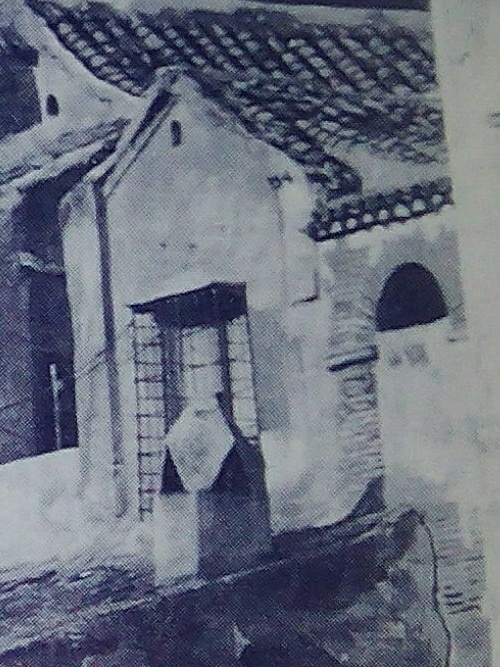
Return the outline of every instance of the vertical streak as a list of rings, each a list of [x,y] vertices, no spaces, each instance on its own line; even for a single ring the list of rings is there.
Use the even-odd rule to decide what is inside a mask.
[[[49,371],[53,405],[54,423],[56,443],[56,449],[60,450],[62,447],[61,412],[59,386],[59,382],[57,374],[57,368],[56,364],[52,363],[49,366]]]
[[[127,511],[127,492],[124,471],[123,438],[121,410],[119,388],[119,375],[116,350],[116,330],[113,307],[111,271],[111,255],[107,222],[107,202],[102,190],[102,184],[98,180],[94,187],[96,206],[96,219],[99,242],[100,263],[101,271],[101,295],[102,299],[105,349],[104,354],[108,384],[111,425],[111,440],[113,463],[113,472],[115,499],[115,515],[121,518]]]
[[[283,299],[283,304],[286,309],[288,305],[287,265],[286,244],[286,225],[285,216],[279,191],[282,186],[281,181],[280,184],[276,186],[272,185],[271,188],[274,194],[275,204],[278,223],[278,231],[280,247],[279,251],[280,253],[280,292]]]
[[[248,308],[246,308],[244,319],[245,334],[248,347],[249,361],[249,366],[254,406],[254,418],[255,420],[254,424],[255,432],[249,439],[254,443],[259,441],[260,434],[262,430],[260,423],[256,388],[255,369],[255,355],[251,330],[250,321],[248,313]]]
[[[441,610],[441,606],[439,600],[439,571],[438,556],[433,533],[424,515],[419,514],[420,523],[427,535],[431,551],[433,570],[433,578],[432,599],[434,611],[438,617],[446,638],[446,652],[444,662],[444,667],[450,667],[453,647],[452,635],[444,614]]]
[[[137,323],[137,315],[134,315],[132,320],[133,334],[133,349],[134,355],[135,377],[136,409],[136,424],[138,443],[138,477],[139,515],[141,520],[144,520],[143,499],[142,487],[143,471],[142,457],[143,451],[143,443],[141,423],[141,419],[140,415],[142,412],[141,407],[140,384],[140,371],[139,348],[140,343],[139,338],[139,331]]]
[[[219,354],[221,374],[223,407],[230,423],[234,423],[233,399],[231,381],[231,374],[229,354],[229,347],[227,330],[227,326],[225,322],[219,322],[217,326],[219,349]]]

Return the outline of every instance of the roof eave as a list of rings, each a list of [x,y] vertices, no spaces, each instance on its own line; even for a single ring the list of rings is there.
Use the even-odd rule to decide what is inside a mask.
[[[158,73],[157,79],[144,96],[148,102],[143,112],[130,125],[124,133],[110,156],[95,168],[87,173],[85,180],[91,182],[100,183],[104,195],[109,196],[115,189],[138,157],[146,147],[161,126],[164,120],[178,101],[178,97],[170,92],[171,79],[166,81],[163,73]]]
[[[0,200],[8,196],[14,191],[23,193],[40,183],[56,179],[66,172],[72,169],[79,169],[82,177],[91,170],[95,168],[113,152],[116,144],[116,139],[103,138],[73,149],[66,152],[38,168],[33,168],[25,174],[13,178],[0,186]]]

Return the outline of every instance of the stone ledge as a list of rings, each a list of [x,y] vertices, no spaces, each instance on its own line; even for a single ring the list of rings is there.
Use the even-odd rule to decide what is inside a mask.
[[[61,655],[65,655],[64,664],[78,666],[85,655],[92,651],[97,637],[104,637],[106,643],[129,641],[131,637],[149,651],[151,640],[143,637],[155,627],[161,632],[170,632],[175,619],[185,618],[188,609],[210,616],[214,607],[219,615],[222,609],[236,617],[245,611],[255,609],[254,598],[262,605],[274,605],[278,599],[285,599],[291,607],[315,606],[317,576],[321,572],[322,594],[330,607],[345,604],[348,597],[356,594],[359,577],[363,579],[363,586],[374,584],[385,577],[386,567],[404,554],[405,542],[400,536],[412,531],[412,514],[407,512],[393,521],[382,514],[350,518],[347,522],[325,530],[322,539],[313,544],[305,539],[302,551],[298,546],[293,556],[276,554],[275,559],[256,568],[211,580],[188,580],[166,589],[151,589],[148,572],[113,569],[97,569],[86,576],[74,577],[63,581],[55,571],[35,580],[5,583],[0,590],[0,595],[4,600],[4,618],[0,644],[0,665],[29,665],[33,667],[61,667]],[[73,602],[68,604],[69,592],[73,586]],[[294,536],[296,545],[301,541],[299,533]]]

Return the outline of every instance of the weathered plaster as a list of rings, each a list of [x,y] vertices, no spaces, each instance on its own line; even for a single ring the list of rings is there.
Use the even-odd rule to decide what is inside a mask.
[[[217,279],[246,282],[254,355],[257,402],[275,529],[335,521],[350,512],[370,477],[358,477],[354,488],[342,478],[344,448],[335,429],[337,421],[337,382],[326,369],[325,355],[329,326],[328,302],[318,298],[320,286],[316,247],[303,233],[314,198],[298,166],[272,149],[251,138],[198,95],[191,85],[181,82],[182,99],[107,200],[107,224],[109,237],[111,269],[123,436],[131,511],[136,507],[137,490],[134,373],[131,341],[126,332],[131,319],[128,305]],[[80,252],[82,240],[97,253],[92,204],[85,204],[77,190],[68,200],[76,211],[65,231],[66,262],[71,278],[69,287],[76,327],[83,331],[85,318],[100,328],[97,275],[90,262],[83,267]],[[88,407],[80,415],[81,440],[89,458],[96,461],[107,444],[101,439],[110,432],[108,407],[86,396],[89,378],[77,379],[79,403]],[[102,347],[102,338],[95,336],[93,350],[83,340],[76,364],[85,366]],[[184,142],[174,149],[171,145],[170,120],[181,122]],[[267,179],[275,174],[284,180],[276,192]],[[87,282],[77,278],[84,270]]]
[[[452,210],[405,223],[314,246],[302,232],[315,198],[297,165],[247,134],[201,97],[191,83],[181,80],[176,89],[181,99],[107,199],[106,223],[110,249],[110,271],[128,503],[132,515],[137,509],[136,406],[131,338],[127,331],[131,319],[128,304],[141,302],[217,280],[246,282],[254,356],[258,413],[274,530],[330,523],[343,518],[354,506],[370,480],[384,473],[384,455],[380,427],[387,415],[387,400],[382,397],[382,420],[379,414],[377,380],[383,362],[376,362],[378,341],[375,329],[375,307],[385,282],[393,270],[405,262],[422,262],[439,281],[450,313],[443,345],[462,337],[462,296]],[[65,240],[73,313],[81,330],[96,326],[93,347],[83,340],[78,353],[81,365],[92,367],[92,355],[101,358],[103,327],[98,273],[100,266],[91,193],[82,199],[79,189],[68,199],[77,214],[66,227]],[[104,377],[101,365],[79,381],[81,437],[90,476],[105,449],[109,462],[111,425],[105,394],[97,402],[89,395],[90,381],[100,385]],[[181,146],[172,147],[170,121],[181,122],[183,140]],[[79,257],[83,238],[95,256],[93,267]],[[278,176],[282,185],[273,190],[268,176]],[[438,386],[446,394],[448,375]],[[95,479],[110,474],[103,467]],[[381,389],[390,397],[398,389]],[[443,415],[442,431],[449,424]]]

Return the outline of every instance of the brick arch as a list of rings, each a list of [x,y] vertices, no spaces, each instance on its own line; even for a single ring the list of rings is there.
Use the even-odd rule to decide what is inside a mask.
[[[382,331],[407,328],[413,326],[431,323],[448,316],[448,308],[440,286],[434,274],[422,264],[414,262],[409,262],[398,265],[391,273],[385,282],[376,306],[375,319],[377,330]]]
[[[384,230],[380,249],[371,265],[364,281],[364,292],[373,306],[372,322],[375,330],[375,310],[380,296],[389,277],[402,265],[408,263],[418,263],[431,272],[440,287],[448,312],[446,331],[446,337],[450,342],[465,340],[467,335],[458,243],[455,230],[448,228],[445,223],[430,236],[426,227],[407,224],[404,229],[399,228],[396,233],[391,234],[391,228]]]

